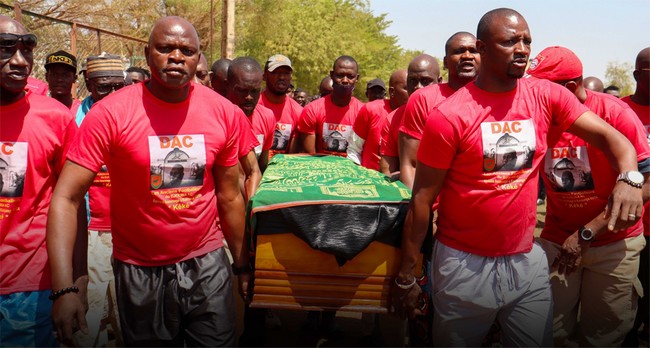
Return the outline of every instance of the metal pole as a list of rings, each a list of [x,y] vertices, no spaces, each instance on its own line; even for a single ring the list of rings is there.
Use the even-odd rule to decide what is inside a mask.
[[[76,23],[73,22],[72,24],[70,36],[71,45],[70,43],[71,50],[71,54],[75,56],[76,57],[77,56],[76,43]],[[77,89],[78,83],[76,78],[72,89],[72,96],[75,100],[77,97]],[[80,61],[79,58],[78,61]]]
[[[14,19],[20,23],[23,24],[22,19],[22,11],[20,5],[17,3],[19,2],[14,1]]]
[[[213,40],[214,20],[214,13],[213,0],[210,0],[210,24],[209,45],[209,58],[208,65],[211,65],[213,61]]]

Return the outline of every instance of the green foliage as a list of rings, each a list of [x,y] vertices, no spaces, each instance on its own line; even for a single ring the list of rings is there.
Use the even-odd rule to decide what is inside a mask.
[[[374,16],[370,10],[368,2],[363,0],[243,0],[237,3],[236,46],[236,56],[252,56],[263,64],[269,56],[279,53],[286,55],[291,59],[294,66],[294,85],[305,89],[311,94],[315,94],[322,78],[329,74],[335,59],[342,55],[349,55],[355,58],[359,64],[360,77],[355,90],[355,96],[365,99],[365,84],[373,78],[380,78],[387,82],[392,71],[406,68],[410,59],[416,52],[406,52],[397,45],[397,38],[386,34],[385,29],[391,24],[384,15]]]
[[[620,96],[626,96],[632,94],[634,91],[634,81],[631,73],[634,69],[632,65],[628,63],[608,62],[605,76],[606,78],[605,83],[605,87],[612,85],[616,86],[620,88]]]

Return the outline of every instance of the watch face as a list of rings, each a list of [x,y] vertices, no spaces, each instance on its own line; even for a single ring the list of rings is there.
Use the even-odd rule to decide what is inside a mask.
[[[627,174],[628,179],[633,182],[639,184],[643,184],[644,180],[643,174],[637,171],[629,171]]]
[[[588,241],[592,239],[593,237],[593,232],[591,229],[585,228],[580,231],[580,235],[582,239]]]

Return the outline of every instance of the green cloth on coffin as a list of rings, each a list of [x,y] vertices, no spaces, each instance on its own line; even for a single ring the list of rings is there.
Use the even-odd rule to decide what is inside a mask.
[[[362,167],[345,158],[333,156],[276,155],[271,159],[256,193],[249,202],[252,230],[257,234],[284,233],[293,233],[309,244],[312,248],[333,254],[341,264],[355,256],[375,240],[396,246],[400,245],[402,228],[411,192],[399,181],[393,182],[386,176],[379,172]]]

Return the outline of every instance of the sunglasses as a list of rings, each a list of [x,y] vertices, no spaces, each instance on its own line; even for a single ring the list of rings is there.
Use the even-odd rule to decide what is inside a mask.
[[[14,49],[17,47],[19,40],[22,44],[22,45],[29,49],[34,49],[37,45],[37,37],[33,34],[29,34],[19,35],[8,33],[0,33],[0,49]]]
[[[116,91],[124,87],[126,85],[123,83],[117,83],[113,84],[95,84],[95,87],[98,93],[102,94],[106,94],[112,92],[112,91]]]

